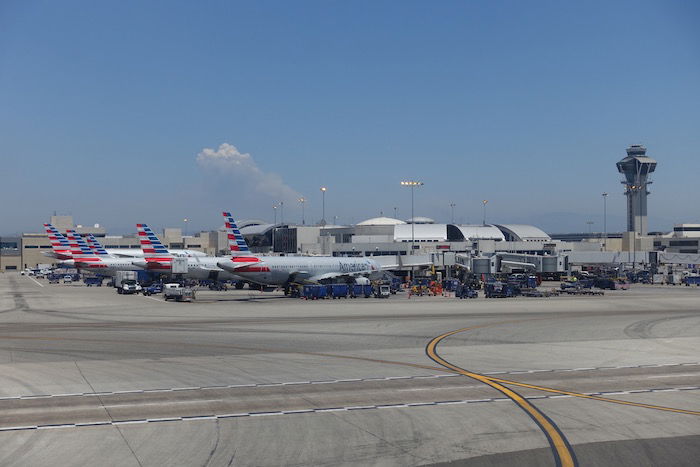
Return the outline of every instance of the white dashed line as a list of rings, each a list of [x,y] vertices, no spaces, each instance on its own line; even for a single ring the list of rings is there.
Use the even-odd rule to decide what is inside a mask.
[[[125,394],[158,393],[182,391],[252,388],[259,388],[283,386],[333,384],[363,382],[372,382],[405,380],[462,377],[458,374],[444,374],[358,378],[353,378],[329,380],[299,381],[217,385],[197,387],[157,388],[94,392],[96,393],[77,393],[45,394],[14,396],[1,396],[0,400],[31,399],[68,397],[84,397],[105,396]],[[691,363],[672,363],[653,365],[623,366],[611,367],[592,367],[569,369],[539,369],[485,372],[480,374],[487,376],[529,374],[547,372],[565,372],[621,369],[686,366],[700,366],[700,361]],[[649,376],[646,378],[658,378],[688,376],[695,376],[687,373],[682,375]],[[691,386],[688,390],[697,389]]]
[[[511,399],[504,397],[494,398],[443,401],[412,403],[405,403],[323,408],[280,411],[265,411],[215,415],[213,414],[189,416],[126,420],[85,422],[81,423],[54,424],[21,426],[0,427],[0,432],[11,431],[42,430],[64,428],[75,428],[99,426],[115,426],[137,424],[169,422],[212,420],[231,418],[254,417],[264,417],[271,416],[326,413],[349,411],[410,408],[433,406],[440,406],[459,405],[475,403],[502,402],[507,402]],[[682,388],[664,388],[648,390],[638,390],[591,393],[583,393],[592,396],[617,394],[624,395],[644,392],[653,393],[692,390],[700,390],[700,387],[686,387]],[[530,400],[573,398],[573,395],[542,395],[540,396],[525,397]]]

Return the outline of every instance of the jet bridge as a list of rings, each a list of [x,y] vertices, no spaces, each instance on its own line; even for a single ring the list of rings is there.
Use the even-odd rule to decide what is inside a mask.
[[[517,271],[522,271],[534,273],[562,273],[568,271],[568,259],[566,255],[538,255],[507,253],[494,253],[493,255],[487,256],[472,256],[468,254],[457,254],[455,260],[455,265],[459,267],[467,269],[476,274],[484,274],[507,273]]]

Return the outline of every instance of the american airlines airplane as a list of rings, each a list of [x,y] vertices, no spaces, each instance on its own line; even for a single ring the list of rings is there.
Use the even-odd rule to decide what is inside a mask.
[[[145,224],[137,224],[137,229],[140,243],[142,247],[143,259],[137,259],[133,261],[134,264],[146,270],[168,274],[172,274],[172,263],[176,255],[171,254],[149,227]],[[209,256],[185,256],[187,267],[187,273],[183,273],[183,276],[195,279],[228,280],[241,280],[239,276],[232,274],[232,271],[224,270],[217,265],[221,258]],[[252,257],[240,262],[242,266],[252,261],[258,261]]]
[[[371,277],[381,274],[381,266],[375,261],[368,258],[334,257],[276,256],[252,256],[252,255],[230,212],[223,212],[230,250],[232,257],[226,259],[218,258],[218,266],[252,282],[267,285],[282,286],[286,287],[294,283],[318,283],[322,281],[349,281],[361,277]],[[243,262],[247,257],[249,262],[246,266]]]
[[[41,252],[46,256],[61,260],[71,259],[69,246],[67,240],[63,236],[55,227],[50,224],[43,224],[52,246],[52,252]],[[131,248],[117,249],[105,249],[100,245],[100,248],[106,252],[109,256],[117,258],[142,258],[144,254],[142,248],[136,249]],[[174,249],[169,251],[173,256],[184,257],[189,257],[206,256],[206,253],[188,249]],[[88,242],[92,248],[94,244],[99,245],[99,243],[92,234],[87,234],[87,238],[93,242],[91,245],[89,240]],[[64,244],[60,239],[63,238]]]
[[[137,271],[142,269],[132,263],[133,259],[125,258],[116,258],[109,255],[105,252],[99,254],[89,247],[83,238],[73,230],[68,230],[66,235],[70,248],[72,259],[65,262],[69,264],[71,263],[80,269],[84,269],[110,276],[114,276],[117,271]]]

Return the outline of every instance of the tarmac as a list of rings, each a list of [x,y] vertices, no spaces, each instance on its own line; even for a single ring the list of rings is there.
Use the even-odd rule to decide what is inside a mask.
[[[195,303],[164,302],[159,296],[120,296],[111,288],[51,283],[6,272],[0,275],[0,466],[85,465],[122,466],[225,465],[369,465],[522,466],[573,465],[696,466],[700,457],[700,287],[634,286],[629,290],[607,291],[604,296],[459,300],[445,297],[408,297],[401,293],[386,299],[305,300],[286,298],[280,293],[199,291]]]

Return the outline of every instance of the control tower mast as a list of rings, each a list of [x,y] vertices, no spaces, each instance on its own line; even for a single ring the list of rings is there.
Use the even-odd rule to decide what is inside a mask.
[[[646,235],[648,231],[647,202],[647,186],[653,182],[649,179],[649,175],[654,172],[657,164],[655,160],[646,156],[646,148],[640,145],[632,145],[626,150],[628,155],[616,164],[618,171],[624,175],[625,179],[621,182],[625,187],[625,194],[627,198],[627,231],[631,232],[635,232],[639,235]]]

